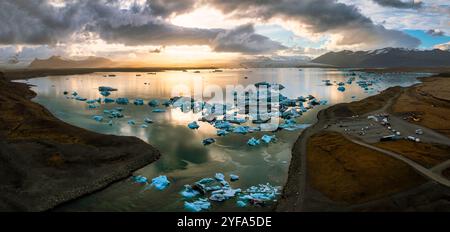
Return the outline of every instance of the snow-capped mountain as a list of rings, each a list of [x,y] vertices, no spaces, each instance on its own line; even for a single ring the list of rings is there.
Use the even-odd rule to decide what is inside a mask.
[[[446,51],[438,49],[428,50],[409,49],[399,48],[385,48],[381,49],[366,51],[357,51],[355,52],[346,50],[338,52],[329,52],[313,60],[312,62],[331,65],[339,67],[381,68],[404,67],[450,67],[450,51]]]

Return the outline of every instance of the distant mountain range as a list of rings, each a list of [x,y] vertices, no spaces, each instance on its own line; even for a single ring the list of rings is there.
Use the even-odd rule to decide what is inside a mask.
[[[338,67],[361,68],[385,68],[408,67],[450,67],[450,51],[437,49],[431,50],[414,50],[399,48],[385,48],[371,51],[357,51],[355,52],[351,51],[329,52],[311,61],[314,63],[318,63],[330,65]]]
[[[249,68],[286,68],[307,67],[325,67],[330,65],[316,64],[311,62],[311,58],[304,56],[260,56],[252,58],[239,61],[240,67]]]
[[[88,58],[78,60],[66,59],[59,56],[53,56],[47,59],[34,59],[28,67],[32,69],[51,69],[74,68],[98,68],[111,67],[115,63],[108,59],[100,57],[86,57]]]

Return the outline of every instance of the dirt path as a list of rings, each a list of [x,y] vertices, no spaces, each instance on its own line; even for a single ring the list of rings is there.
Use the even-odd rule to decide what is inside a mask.
[[[428,169],[417,163],[403,156],[387,150],[365,143],[361,141],[346,137],[348,139],[352,142],[370,149],[375,150],[399,160],[407,164],[414,169],[424,176],[434,181],[447,187],[450,187],[450,180],[447,179],[440,174],[432,171],[433,170]],[[445,161],[446,165],[450,165],[449,161]]]

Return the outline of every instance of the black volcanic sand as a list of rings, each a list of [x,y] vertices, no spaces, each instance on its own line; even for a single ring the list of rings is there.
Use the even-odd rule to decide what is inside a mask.
[[[318,120],[314,125],[304,130],[294,145],[292,152],[292,157],[287,182],[283,190],[283,194],[276,207],[276,211],[391,211],[450,211],[450,189],[433,182],[416,181],[416,187],[406,187],[402,190],[388,191],[387,196],[381,196],[376,199],[364,202],[356,202],[334,201],[321,192],[314,188],[311,180],[310,176],[314,175],[308,166],[309,156],[315,156],[319,155],[306,152],[311,145],[310,141],[313,137],[324,133],[326,125],[337,122],[341,119],[349,117],[353,115],[362,115],[379,109],[386,105],[395,103],[399,97],[408,92],[408,90],[429,84],[425,82],[408,88],[394,87],[390,88],[377,95],[358,101],[350,103],[337,104],[319,112],[317,116]],[[330,182],[332,186],[339,183],[336,176],[332,176],[329,180],[321,180],[321,183]],[[357,153],[350,149],[354,161],[363,166],[363,163],[358,163],[360,158]],[[349,175],[359,175],[352,167],[348,172],[354,172]],[[340,145],[350,145],[351,141],[347,140],[347,142],[341,142]],[[410,180],[417,179],[417,175],[410,175]],[[336,166],[336,168],[345,168],[346,164],[342,162],[342,166]],[[337,171],[324,168],[322,171],[331,172]],[[364,181],[371,182],[373,178],[369,176]],[[446,78],[447,75],[441,74],[439,78]],[[339,156],[330,152],[329,156]],[[336,183],[331,183],[331,179],[335,179]],[[377,170],[387,172],[392,170]],[[363,189],[359,192],[364,192],[368,189]],[[353,191],[349,189],[341,191]],[[322,146],[329,146],[327,143]],[[401,178],[408,178],[406,175]],[[388,112],[392,110],[388,107]],[[377,167],[381,169],[385,167]],[[362,154],[362,157],[367,154]]]
[[[75,127],[63,122],[56,118],[42,106],[29,100],[36,95],[26,84],[8,82],[0,72],[0,211],[43,211],[51,209],[55,206],[101,189],[116,181],[129,177],[136,170],[160,158],[160,152],[148,144],[137,138],[99,134]]]

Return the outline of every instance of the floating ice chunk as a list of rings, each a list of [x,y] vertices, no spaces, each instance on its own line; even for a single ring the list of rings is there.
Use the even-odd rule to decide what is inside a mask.
[[[243,192],[246,194],[244,194],[239,197],[241,201],[250,201],[250,203],[255,204],[260,204],[269,201],[275,201],[278,195],[280,194],[279,191],[281,188],[278,186],[273,186],[268,183],[266,184],[261,184],[257,186],[252,186]]]
[[[232,127],[231,123],[227,121],[219,120],[218,122],[217,120],[214,124],[214,127],[218,129],[228,129]]]
[[[321,100],[319,101],[320,105],[327,105],[328,104],[328,100]]]
[[[135,105],[143,105],[144,104],[144,100],[142,99],[135,99],[133,103]]]
[[[215,186],[207,186],[206,185],[205,190],[209,192],[210,191],[216,191],[221,189],[222,187],[217,185]]]
[[[203,184],[207,184],[212,182],[215,180],[212,178],[204,178],[200,180],[195,183]]]
[[[268,135],[263,135],[261,139],[261,140],[267,144],[271,143],[276,137],[275,135],[270,136]]]
[[[126,98],[117,98],[116,101],[117,104],[120,104],[125,105],[129,103],[129,100]]]
[[[105,97],[109,96],[111,93],[108,91],[101,91],[100,94]]]
[[[98,87],[98,89],[100,92],[105,91],[117,91],[117,89],[115,88],[110,87],[106,86],[102,86]]]
[[[193,129],[198,129],[200,127],[196,121],[194,121],[188,124],[188,128]]]
[[[151,185],[155,187],[155,188],[159,190],[163,190],[169,186],[170,182],[167,178],[166,176],[161,175],[152,179],[152,183]]]
[[[89,104],[100,103],[101,99],[100,98],[98,99],[87,100],[86,103]]]
[[[146,123],[154,123],[152,122],[154,121],[149,118],[145,118],[144,121]]]
[[[200,212],[200,211],[209,209],[211,205],[209,201],[208,200],[204,198],[200,198],[199,200],[192,202],[185,202],[184,205],[185,209],[192,212]]]
[[[111,103],[115,102],[115,99],[109,98],[104,98],[104,103]]]
[[[248,204],[243,201],[239,200],[236,202],[236,203],[238,207],[246,207],[247,205]]]
[[[202,141],[203,145],[209,145],[213,143],[215,143],[215,139],[213,138],[208,138],[206,139],[205,139]]]
[[[344,82],[340,82],[339,81],[338,86],[345,86],[345,83]]]
[[[132,179],[135,183],[142,184],[146,184],[148,183],[148,179],[144,176],[140,175],[136,176],[133,176]]]
[[[249,127],[247,126],[239,126],[233,129],[233,133],[246,134],[249,132]]]
[[[142,123],[141,128],[148,128],[148,125],[147,124],[143,124]]]
[[[337,88],[338,91],[343,92],[347,89],[346,88],[342,86],[341,86]]]
[[[234,174],[230,174],[230,179],[231,181],[235,181],[239,180],[239,176]]]
[[[192,186],[188,185],[184,185],[185,189],[181,192],[180,193],[183,197],[188,198],[192,198],[200,194],[200,193],[192,188]]]
[[[95,109],[99,107],[98,105],[93,104],[89,104],[88,107],[90,109]]]
[[[216,173],[214,177],[217,181],[224,181],[225,176],[223,175],[225,174],[220,173]]]
[[[79,101],[85,101],[88,99],[86,98],[82,98],[84,97],[77,96],[75,99]]]
[[[157,113],[162,113],[167,111],[164,109],[155,109],[153,110],[152,111],[152,112]]]
[[[256,146],[260,144],[260,141],[259,140],[254,138],[253,136],[252,138],[248,140],[247,144],[250,146]]]
[[[73,91],[72,94],[72,96],[77,96],[79,94],[75,91]]]
[[[236,196],[236,194],[242,192],[242,191],[239,187],[238,189],[226,188],[228,189],[223,189],[223,194],[227,200],[228,199]]]
[[[226,200],[226,198],[223,194],[217,193],[213,194],[212,194],[209,199],[213,201],[216,201],[221,202]]]
[[[133,120],[129,120],[128,123],[130,125],[134,125],[137,123]]]
[[[150,101],[149,101],[148,105],[152,107],[160,106],[159,105],[159,101],[155,99]]]
[[[97,115],[93,116],[92,119],[94,119],[96,121],[101,122],[103,120],[103,116]]]
[[[217,135],[220,136],[224,136],[228,134],[229,134],[229,132],[225,130],[224,130],[220,129],[222,130],[217,130]]]
[[[162,104],[163,105],[166,107],[168,107],[173,103],[169,100],[165,100]]]

